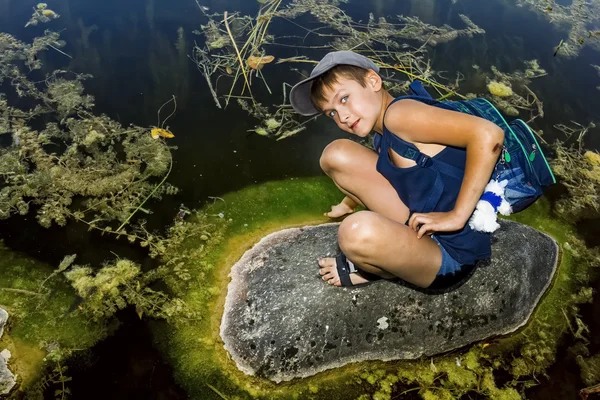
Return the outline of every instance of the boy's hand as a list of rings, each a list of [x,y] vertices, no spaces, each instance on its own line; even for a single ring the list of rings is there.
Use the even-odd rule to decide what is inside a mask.
[[[333,219],[341,217],[354,212],[354,209],[350,207],[345,203],[343,201],[337,205],[331,206],[331,211],[323,214],[326,216]]]
[[[459,230],[463,228],[466,222],[460,218],[453,212],[433,212],[429,213],[413,213],[409,220],[408,226],[417,232],[417,237],[420,238],[424,235],[430,235],[436,232],[450,232]]]

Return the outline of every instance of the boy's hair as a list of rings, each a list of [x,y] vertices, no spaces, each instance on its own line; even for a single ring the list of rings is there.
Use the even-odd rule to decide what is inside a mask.
[[[332,68],[322,75],[313,80],[311,91],[311,101],[317,109],[322,110],[322,106],[327,100],[325,96],[326,89],[332,89],[335,84],[339,82],[337,78],[341,77],[358,82],[362,87],[366,87],[366,78],[368,70],[363,68],[350,65],[341,64]]]

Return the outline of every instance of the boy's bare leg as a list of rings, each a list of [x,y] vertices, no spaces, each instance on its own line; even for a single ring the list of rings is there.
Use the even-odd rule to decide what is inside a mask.
[[[383,215],[404,225],[409,215],[409,210],[400,199],[397,193],[390,183],[376,169],[378,155],[371,150],[355,142],[345,139],[340,139],[332,142],[325,148],[320,160],[321,168],[333,180],[340,190],[356,203],[364,206],[370,210]]]
[[[418,240],[415,232],[410,228],[379,214],[369,211],[362,211],[347,217],[340,225],[338,236],[339,245],[344,254],[356,265],[364,270],[381,276],[385,278],[399,277],[409,282],[422,287],[427,287],[434,281],[441,264],[441,252],[436,242],[427,235]],[[337,271],[335,258],[323,258],[319,262],[323,279],[329,283],[337,286],[341,285]],[[350,274],[351,281],[356,285],[367,281],[357,274]]]
[[[355,211],[356,207],[363,205],[353,200],[353,199],[346,195],[342,201],[338,204],[331,207],[331,211],[323,214],[331,218],[338,218],[351,213]]]
[[[362,212],[349,216],[341,224],[338,239],[340,247],[347,257],[361,268],[384,278],[398,277],[420,286],[427,286],[433,281],[441,264],[441,252],[437,244],[429,237],[417,239],[416,232],[404,225],[409,215],[409,211],[389,182],[376,169],[378,155],[370,149],[349,140],[340,139],[333,142],[327,146],[323,152],[320,163],[323,170],[348,197],[358,204],[363,205],[372,212]],[[334,285],[340,285],[335,258],[319,259],[323,279]],[[360,275],[351,274],[351,279],[354,284],[366,282]]]

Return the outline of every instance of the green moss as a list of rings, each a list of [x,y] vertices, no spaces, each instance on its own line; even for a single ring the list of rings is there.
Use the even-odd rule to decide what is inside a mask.
[[[575,328],[574,320],[579,302],[588,297],[589,291],[583,290],[591,277],[592,265],[597,264],[598,255],[585,247],[572,228],[550,216],[550,205],[542,199],[527,210],[510,218],[545,232],[557,240],[561,248],[560,268],[551,289],[533,315],[528,325],[519,332],[506,338],[497,338],[488,343],[477,343],[461,351],[422,360],[391,362],[363,362],[324,372],[311,377],[278,384],[240,373],[225,351],[219,335],[219,326],[228,282],[227,273],[244,252],[267,234],[287,227],[326,222],[322,213],[343,197],[327,177],[273,182],[247,188],[239,192],[229,194],[206,209],[214,226],[208,241],[191,237],[181,248],[173,249],[175,255],[195,253],[194,260],[186,261],[186,267],[193,276],[188,287],[174,281],[170,283],[176,294],[203,316],[202,320],[173,327],[163,323],[152,323],[159,345],[174,365],[177,379],[187,390],[192,399],[222,399],[214,389],[226,396],[253,399],[348,399],[367,398],[388,399],[403,391],[418,391],[422,398],[457,398],[469,392],[476,392],[494,399],[510,400],[520,398],[518,390],[510,382],[497,385],[494,379],[494,371],[502,369],[517,377],[525,377],[540,373],[552,363],[560,337]],[[527,378],[520,378],[520,389],[529,384]],[[198,243],[203,243],[203,252],[197,252]]]
[[[54,268],[13,252],[0,243],[0,305],[9,312],[8,328],[0,346],[8,347],[13,355],[17,372],[23,379],[23,386],[30,384],[40,373],[43,367],[43,359],[50,349],[76,349],[81,350],[89,348],[107,335],[107,326],[103,324],[96,324],[83,315],[77,307],[77,295],[60,274],[47,280]]]

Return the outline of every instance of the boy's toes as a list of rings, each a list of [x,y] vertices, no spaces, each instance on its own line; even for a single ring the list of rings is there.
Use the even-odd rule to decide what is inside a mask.
[[[330,267],[335,267],[336,265],[336,263],[335,258],[319,258],[318,261],[318,263],[321,268]]]
[[[335,258],[319,258],[318,263],[320,267],[319,273],[324,281],[331,285],[341,286],[341,282],[338,275],[337,271],[336,260]]]
[[[336,286],[341,286],[341,282],[338,276],[327,281],[328,284]]]
[[[323,274],[322,273],[322,278],[324,281],[328,281],[337,276],[331,271],[330,271]]]

